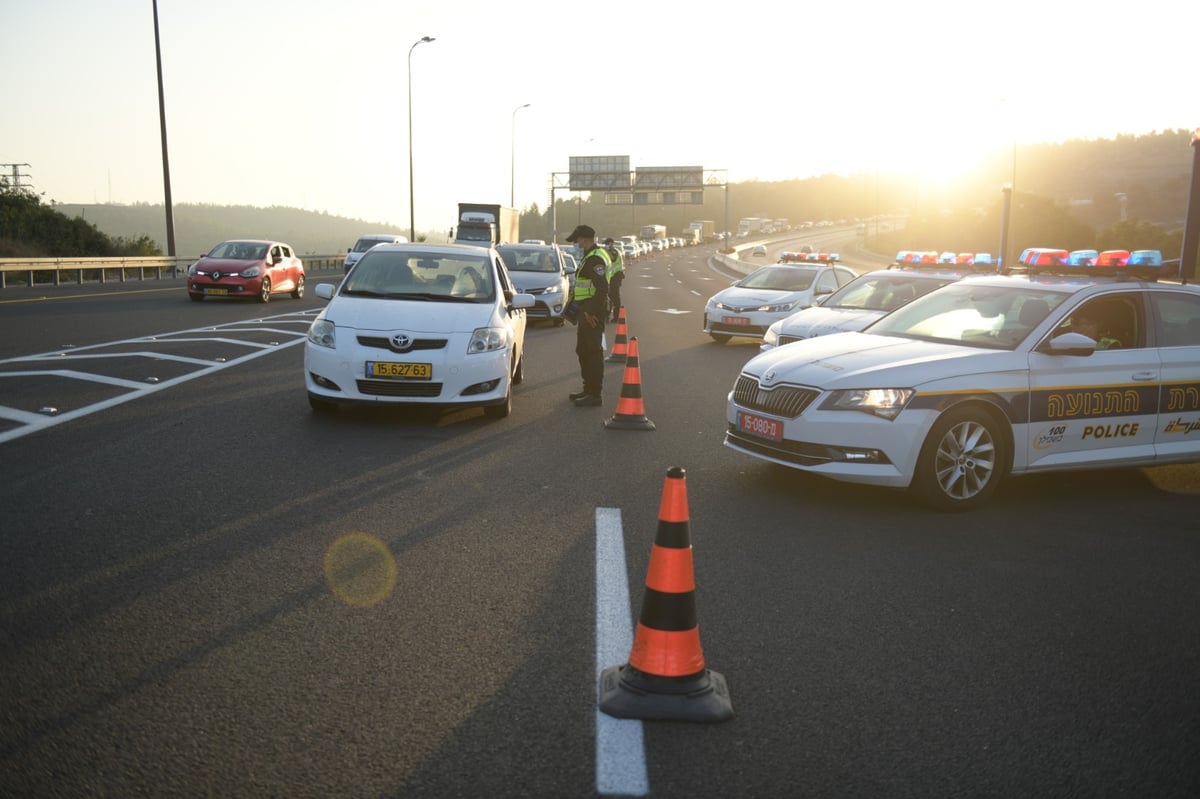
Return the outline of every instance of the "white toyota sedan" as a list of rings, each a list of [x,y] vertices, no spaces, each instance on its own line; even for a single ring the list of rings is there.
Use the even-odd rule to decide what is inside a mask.
[[[937,509],[968,509],[986,501],[1006,475],[1097,467],[1154,465],[1200,461],[1200,287],[1155,281],[1155,270],[1085,268],[1073,272],[1063,266],[1053,273],[965,278],[912,301],[859,332],[838,333],[793,343],[755,356],[743,367],[727,400],[726,446],[756,458],[845,481],[910,489]]]
[[[410,243],[375,246],[366,252],[336,290],[330,283],[317,286],[316,295],[330,301],[309,327],[304,356],[305,384],[313,410],[329,410],[345,404],[417,404],[453,407],[482,406],[489,417],[501,418],[511,414],[513,385],[522,382],[526,310],[534,305],[534,296],[517,292],[497,251],[486,247]]]
[[[706,304],[702,330],[718,343],[725,344],[733,337],[762,339],[769,326],[799,310],[815,304],[819,298],[829,295],[855,278],[855,273],[846,267],[828,264],[791,265],[779,264],[760,268],[711,297]]]

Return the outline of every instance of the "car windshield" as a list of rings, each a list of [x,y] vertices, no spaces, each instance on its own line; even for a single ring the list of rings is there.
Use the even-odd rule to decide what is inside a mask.
[[[852,281],[827,298],[820,306],[853,310],[891,311],[958,278],[950,276],[938,278],[922,277],[900,274],[883,274],[879,275],[864,275]]]
[[[250,242],[228,241],[215,246],[208,254],[208,258],[216,258],[236,260],[260,260],[266,257],[267,245],[262,243]]]
[[[1041,290],[1035,287],[1021,288],[973,285],[969,282],[958,282],[946,286],[900,308],[866,328],[869,333],[988,348],[1012,350],[1068,296],[1064,293]]]
[[[553,273],[559,271],[559,266],[554,249],[547,247],[508,247],[502,246],[497,249],[509,271],[523,271]]]
[[[355,244],[352,251],[358,253],[362,253],[368,250],[372,247],[378,244],[389,240],[374,238],[360,238]]]
[[[445,253],[381,248],[367,252],[343,282],[340,293],[344,295],[434,301],[460,301],[477,302],[492,301],[495,296],[494,276],[486,255],[475,256],[459,252]]]
[[[768,267],[758,270],[734,284],[738,287],[784,291],[802,291],[810,289],[818,270],[788,266],[786,267]]]

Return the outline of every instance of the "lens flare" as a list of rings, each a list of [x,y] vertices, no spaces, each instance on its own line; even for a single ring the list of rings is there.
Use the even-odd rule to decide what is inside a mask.
[[[386,544],[376,537],[366,533],[352,533],[339,537],[329,546],[324,559],[324,573],[326,581],[334,595],[347,604],[356,607],[369,607],[384,601],[394,589],[397,578],[397,564]]]

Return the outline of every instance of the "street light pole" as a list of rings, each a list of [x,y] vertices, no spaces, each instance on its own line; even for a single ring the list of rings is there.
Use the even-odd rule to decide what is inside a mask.
[[[434,37],[424,36],[411,46],[408,55],[408,111],[409,155],[410,201],[410,233],[409,240],[415,243],[415,200],[413,166],[412,119],[412,82],[411,77],[412,71],[411,67],[412,51],[420,44],[434,41]]]
[[[510,157],[510,207],[515,207],[515,118],[518,111],[531,105],[526,103],[512,110],[512,123],[510,139],[511,152]]]

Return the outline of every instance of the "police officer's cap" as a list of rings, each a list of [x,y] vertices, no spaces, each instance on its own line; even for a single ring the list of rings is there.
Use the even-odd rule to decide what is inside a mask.
[[[595,231],[591,226],[580,224],[573,230],[571,234],[567,236],[566,241],[573,244],[579,238],[594,239],[596,235]]]

